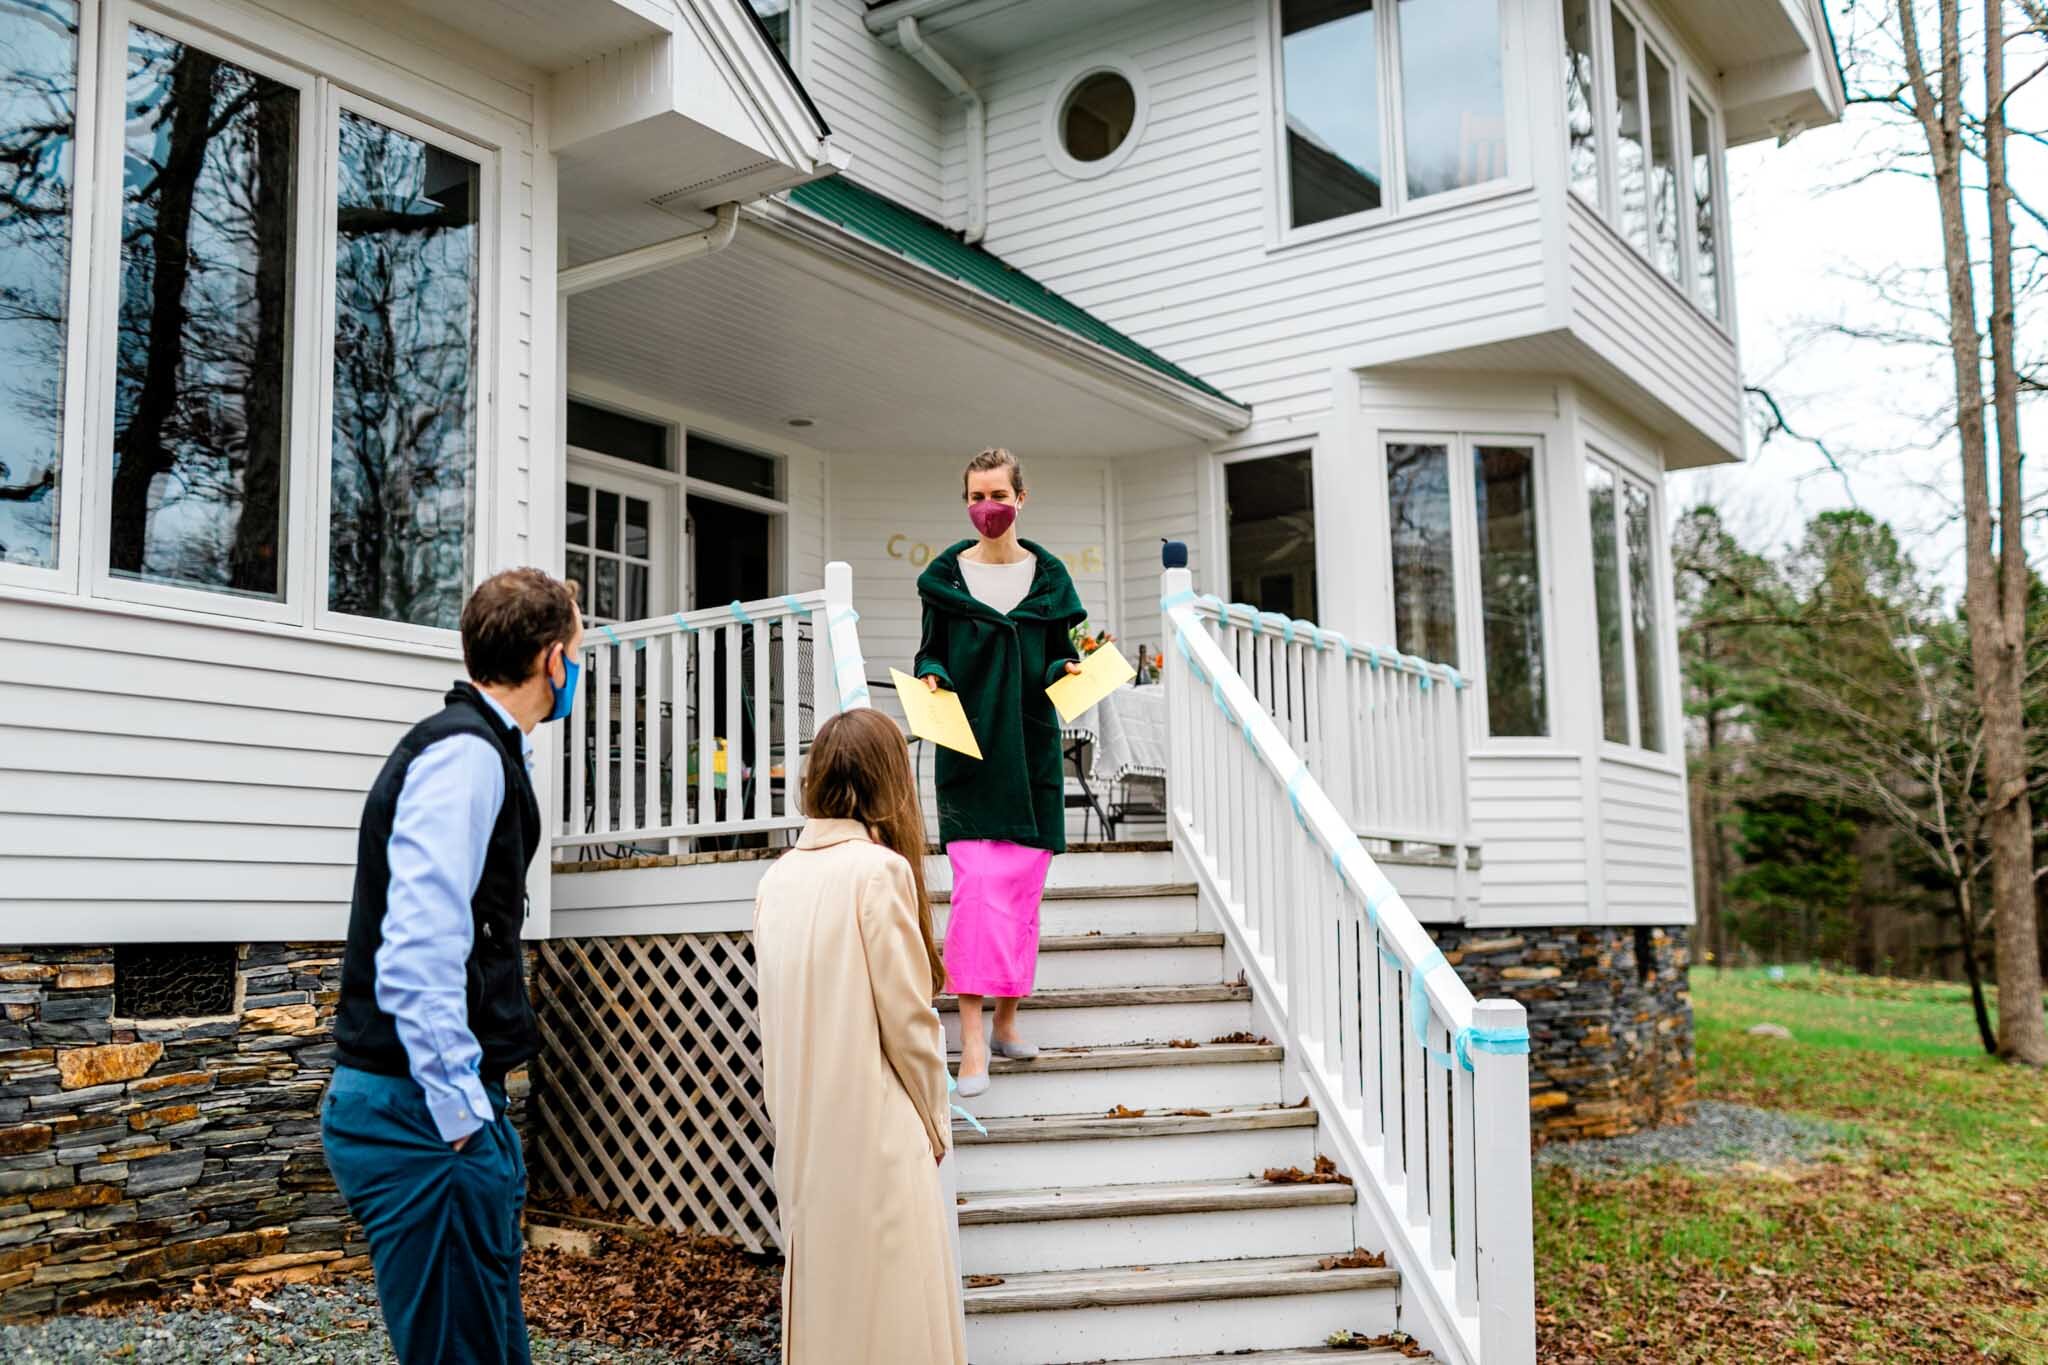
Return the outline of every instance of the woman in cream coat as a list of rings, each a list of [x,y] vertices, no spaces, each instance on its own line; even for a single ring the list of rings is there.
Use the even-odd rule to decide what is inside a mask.
[[[775,1126],[774,1170],[786,1261],[783,1285],[783,1360],[789,1365],[967,1365],[951,1214],[938,1169],[951,1148],[944,1038],[932,1001],[944,982],[922,875],[923,828],[904,739],[892,720],[870,709],[834,717],[821,728],[808,759],[802,794],[810,819],[798,843],[764,875],[756,900],[754,937],[768,1109]]]

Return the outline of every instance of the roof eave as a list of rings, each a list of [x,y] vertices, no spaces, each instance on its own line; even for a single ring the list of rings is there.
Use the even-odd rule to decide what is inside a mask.
[[[748,205],[743,216],[749,224],[850,263],[977,319],[1037,348],[1085,365],[1111,381],[1133,401],[1193,436],[1215,441],[1245,429],[1251,422],[1250,410],[1230,400],[1212,396],[1145,365],[865,238],[831,220],[779,199]]]

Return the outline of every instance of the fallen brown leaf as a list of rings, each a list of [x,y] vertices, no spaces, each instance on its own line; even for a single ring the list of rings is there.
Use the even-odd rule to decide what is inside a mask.
[[[1329,1271],[1341,1269],[1384,1268],[1387,1263],[1383,1253],[1367,1253],[1360,1247],[1349,1253],[1324,1257],[1318,1263],[1318,1270]]]
[[[1262,1173],[1259,1178],[1271,1184],[1353,1184],[1351,1178],[1338,1172],[1332,1159],[1327,1156],[1319,1155],[1315,1160],[1313,1172],[1306,1172],[1297,1166],[1285,1168],[1269,1168]]]
[[[1000,1276],[983,1274],[966,1276],[963,1283],[969,1288],[982,1288],[1000,1286],[1006,1282],[1004,1278]]]
[[[1212,1044],[1243,1044],[1270,1045],[1270,1038],[1244,1031],[1219,1036],[1211,1040]]]
[[[1168,1042],[1167,1046],[1176,1049],[1196,1049],[1201,1045],[1192,1039],[1175,1039]]]
[[[1206,1117],[1212,1116],[1210,1111],[1193,1108],[1186,1108],[1170,1111],[1173,1116]]]
[[[1132,1109],[1120,1104],[1106,1113],[1106,1117],[1121,1119],[1137,1118],[1146,1116],[1147,1111],[1143,1109]]]

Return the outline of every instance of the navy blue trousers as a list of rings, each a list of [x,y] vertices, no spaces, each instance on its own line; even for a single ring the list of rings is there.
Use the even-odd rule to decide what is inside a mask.
[[[386,1327],[401,1365],[528,1365],[528,1337],[520,1296],[521,1226],[527,1175],[517,1133],[507,1116],[502,1088],[487,1087],[496,1116],[457,1151],[440,1137],[416,1082],[343,1067],[338,1067],[322,1103],[322,1134],[327,1163],[351,1212],[365,1227]]]

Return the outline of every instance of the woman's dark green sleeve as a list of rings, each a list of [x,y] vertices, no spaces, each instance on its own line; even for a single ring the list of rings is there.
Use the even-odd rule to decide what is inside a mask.
[[[1065,675],[1067,663],[1080,661],[1080,652],[1073,639],[1070,625],[1065,622],[1052,622],[1047,625],[1048,637],[1046,651],[1047,669],[1043,682],[1044,687],[1049,687]]]
[[[942,686],[951,691],[957,690],[950,675],[950,667],[947,622],[931,605],[926,604],[923,609],[921,641],[914,662],[915,676],[922,678],[928,676],[936,677]]]

